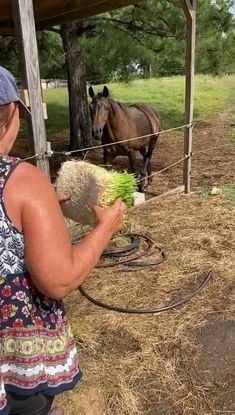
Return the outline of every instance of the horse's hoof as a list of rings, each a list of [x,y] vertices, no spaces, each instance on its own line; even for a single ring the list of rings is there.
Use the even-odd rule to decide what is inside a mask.
[[[143,193],[144,193],[144,186],[139,184],[138,186],[137,184],[137,188],[138,192]]]
[[[152,182],[149,183],[148,182],[145,188],[146,189],[148,189],[152,187]]]
[[[61,407],[54,407],[54,408],[50,410],[49,415],[65,415],[65,412],[63,408]]]

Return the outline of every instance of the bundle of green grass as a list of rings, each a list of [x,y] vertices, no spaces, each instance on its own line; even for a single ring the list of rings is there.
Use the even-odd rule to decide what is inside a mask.
[[[136,190],[136,180],[133,174],[108,171],[104,168],[97,166],[85,161],[70,160],[63,163],[58,173],[56,184],[56,189],[57,193],[66,194],[70,196],[70,200],[62,203],[62,210],[65,217],[70,219],[83,225],[91,225],[95,223],[95,216],[92,207],[95,204],[103,207],[107,207],[112,205],[118,197],[122,198],[124,202],[128,207],[133,204],[134,194]]]

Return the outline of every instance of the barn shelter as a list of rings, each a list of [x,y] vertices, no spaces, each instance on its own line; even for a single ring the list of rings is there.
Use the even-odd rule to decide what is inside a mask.
[[[13,35],[17,38],[21,71],[22,85],[25,97],[29,97],[26,103],[30,108],[31,114],[27,116],[29,131],[29,137],[31,150],[32,154],[37,154],[36,161],[37,166],[41,169],[49,176],[50,172],[49,167],[50,145],[47,141],[41,90],[36,31],[45,29],[53,26],[91,16],[129,5],[134,3],[133,0],[1,0],[0,5],[0,34],[5,35]],[[179,3],[185,15],[187,27],[186,38],[186,72],[185,95],[185,123],[189,127],[185,127],[184,138],[184,156],[189,155],[184,161],[184,168],[183,181],[186,193],[190,192],[190,182],[192,139],[193,103],[194,78],[195,42],[196,4],[196,0],[179,0]]]

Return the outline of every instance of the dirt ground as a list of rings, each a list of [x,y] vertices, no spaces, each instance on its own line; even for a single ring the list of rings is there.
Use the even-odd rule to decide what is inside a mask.
[[[148,235],[164,248],[167,258],[163,264],[131,273],[122,272],[118,269],[94,270],[84,286],[92,296],[105,302],[129,308],[146,308],[169,304],[194,290],[209,271],[213,269],[213,275],[204,289],[187,304],[164,313],[136,315],[116,313],[93,305],[77,291],[66,298],[66,306],[78,347],[81,365],[84,375],[83,380],[73,392],[66,393],[59,397],[57,402],[65,407],[69,415],[235,415],[235,335],[234,312],[235,288],[234,281],[235,259],[235,217],[224,195],[206,196],[201,193],[202,189],[233,182],[235,177],[235,144],[231,140],[230,109],[194,129],[192,171],[192,193],[188,195],[174,195],[151,202],[131,212],[128,223],[131,230]],[[183,133],[161,135],[153,157],[153,171],[157,172],[182,157]],[[182,184],[182,163],[154,177],[153,185],[147,196],[157,195]],[[101,153],[88,153],[88,159],[101,163]],[[116,161],[116,168],[128,168],[127,159],[121,158]],[[63,158],[51,162],[53,176]],[[66,142],[55,143],[54,147],[61,150]],[[71,238],[76,236],[76,227],[70,227]]]

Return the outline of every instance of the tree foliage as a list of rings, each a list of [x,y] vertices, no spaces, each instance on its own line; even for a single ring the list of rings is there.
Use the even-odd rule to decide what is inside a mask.
[[[86,90],[86,81],[104,83],[110,80],[128,81],[134,77],[153,77],[185,74],[185,50],[186,20],[178,0],[148,0],[120,9],[115,10],[104,14],[53,28],[49,31],[38,33],[38,41],[41,78],[62,78],[67,77],[68,81],[70,122],[70,149],[80,148],[91,143],[89,117]],[[196,72],[216,75],[235,72],[235,20],[232,12],[233,0],[197,0],[196,52]],[[1,63],[17,75],[18,69],[18,60],[16,43],[14,39],[0,36],[0,51]]]
[[[77,32],[77,41],[85,56],[87,79],[92,80],[99,80],[116,79],[128,81],[132,76],[160,76],[185,73],[185,18],[178,0],[148,0],[127,7],[102,14],[82,21],[82,29]],[[233,0],[197,0],[197,9],[196,72],[217,74],[234,72],[235,52],[235,20],[232,12]],[[46,31],[38,35],[38,39],[41,74],[42,78],[64,78],[66,73],[63,47],[58,28],[54,29],[57,33]],[[17,50],[14,40],[7,40],[1,36],[0,41],[0,49],[1,63],[5,65],[15,73],[17,69]]]
[[[235,21],[234,16],[231,11],[233,3],[231,0],[218,0],[211,2],[208,0],[198,0],[198,8],[200,12],[197,17],[197,56],[196,68],[199,73],[210,73],[215,75],[234,72],[235,68]]]
[[[56,78],[59,79],[66,79],[65,58],[62,41],[61,37],[57,34],[59,29],[54,28],[55,31],[44,31],[37,34],[38,38],[39,56],[40,69],[41,77],[44,79]]]
[[[91,19],[95,22],[96,31],[92,33],[87,33],[81,40],[83,47],[87,54],[87,70],[89,79],[116,79],[127,80],[133,76],[161,76],[185,73],[185,34],[186,28],[184,15],[177,0],[151,0],[145,2],[107,13]],[[217,0],[212,2],[208,0],[198,0],[197,7],[196,72],[217,74],[234,72],[235,52],[234,40],[235,32],[235,25],[234,16],[231,11],[232,0]]]

